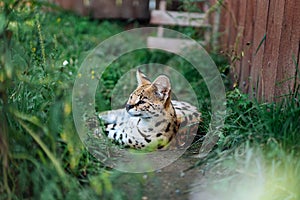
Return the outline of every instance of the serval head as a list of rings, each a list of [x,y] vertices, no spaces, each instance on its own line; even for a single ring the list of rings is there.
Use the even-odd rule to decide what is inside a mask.
[[[158,117],[166,113],[171,111],[168,110],[173,110],[171,103],[171,86],[170,81],[168,77],[164,75],[159,76],[152,82],[139,70],[137,70],[136,74],[138,85],[138,87],[132,92],[126,105],[126,109],[128,113],[132,116],[143,118],[149,118]]]

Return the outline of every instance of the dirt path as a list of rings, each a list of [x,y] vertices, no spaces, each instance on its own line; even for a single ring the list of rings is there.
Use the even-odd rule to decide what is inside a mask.
[[[156,172],[137,174],[129,174],[121,176],[123,189],[126,191],[126,196],[131,197],[128,199],[137,199],[136,196],[141,196],[141,200],[172,199],[179,200],[189,199],[189,191],[191,187],[195,180],[201,178],[200,168],[196,168],[186,171],[185,170],[192,166],[196,163],[198,159],[193,157],[193,152],[187,151],[178,159],[168,166],[160,170],[154,171]],[[126,184],[130,180],[131,184]]]
[[[189,189],[197,177],[198,180],[201,176],[200,169],[196,168],[183,172],[184,171],[195,164],[198,160],[192,156],[194,155],[190,152],[187,152],[177,160],[168,166],[147,176],[145,186],[148,188],[144,188],[143,198],[144,200],[161,199],[166,199],[179,200],[189,199]]]

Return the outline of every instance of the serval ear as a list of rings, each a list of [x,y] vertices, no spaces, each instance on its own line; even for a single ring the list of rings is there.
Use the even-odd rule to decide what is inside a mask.
[[[137,80],[138,84],[138,86],[149,84],[151,84],[151,82],[146,76],[146,75],[141,72],[139,68],[136,73]]]
[[[171,86],[170,81],[168,77],[164,75],[160,75],[160,76],[156,78],[156,79],[152,84],[156,89],[156,94],[159,98],[163,100],[167,103],[170,103]]]

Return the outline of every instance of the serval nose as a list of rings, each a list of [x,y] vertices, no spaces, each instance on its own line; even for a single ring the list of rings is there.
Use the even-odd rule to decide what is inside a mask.
[[[128,104],[125,105],[126,109],[127,112],[134,107],[134,105]]]

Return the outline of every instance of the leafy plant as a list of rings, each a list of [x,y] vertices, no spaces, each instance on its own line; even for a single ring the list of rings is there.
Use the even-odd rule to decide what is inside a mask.
[[[20,1],[9,0],[0,2],[0,30],[1,44],[0,49],[1,53],[0,66],[0,118],[1,122],[0,131],[0,157],[2,169],[0,173],[0,197],[7,199],[32,198],[66,199],[78,196],[85,198],[88,194],[89,198],[108,195],[108,193],[98,192],[85,185],[94,174],[105,173],[104,167],[84,149],[76,133],[72,118],[71,99],[71,92],[76,72],[83,52],[90,50],[99,42],[112,34],[120,31],[119,25],[106,22],[99,24],[103,29],[98,30],[97,23],[84,18],[80,19],[75,15],[58,12],[56,6],[50,6],[46,1]],[[111,176],[102,176],[99,185],[109,184]],[[56,28],[63,25],[63,30]]]

